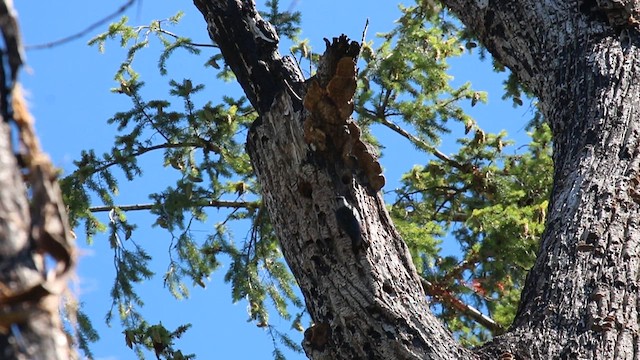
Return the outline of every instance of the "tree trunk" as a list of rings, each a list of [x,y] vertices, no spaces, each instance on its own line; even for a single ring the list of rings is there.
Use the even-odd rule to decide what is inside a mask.
[[[33,121],[25,105],[16,77],[22,63],[20,35],[11,2],[3,1],[0,5],[0,28],[4,42],[0,57],[0,185],[0,359],[39,359],[72,359],[77,356],[72,349],[60,320],[60,300],[74,262],[72,245],[63,202],[50,161],[41,151],[33,127]],[[20,148],[23,166],[18,165],[15,148]],[[55,268],[47,272],[46,266],[55,263]],[[13,141],[17,136],[21,144],[16,147]],[[29,199],[24,177],[29,183]],[[45,254],[50,256],[45,263]]]
[[[478,1],[444,0],[500,62],[509,67],[539,99],[539,107],[553,129],[555,173],[547,226],[536,263],[528,277],[517,316],[511,330],[473,353],[460,348],[430,312],[405,245],[393,227],[369,170],[343,138],[353,135],[351,121],[342,118],[345,109],[332,94],[332,80],[345,75],[339,61],[352,55],[349,44],[338,39],[329,44],[315,80],[305,82],[294,64],[277,53],[277,34],[256,13],[253,1],[194,0],[207,22],[211,38],[216,42],[260,116],[250,131],[247,146],[286,259],[301,288],[314,324],[305,334],[304,349],[313,359],[366,358],[498,358],[547,359],[552,358],[631,359],[640,357],[638,330],[638,243],[640,239],[640,130],[638,124],[640,108],[640,35],[638,31],[638,5],[631,1]],[[343,196],[354,207],[364,241],[358,246],[336,217],[335,196]],[[337,126],[340,130],[320,124],[319,119]]]
[[[379,186],[378,179],[362,173],[361,163],[352,164],[343,156],[344,144],[337,130],[326,129],[326,144],[308,144],[309,131],[302,128],[307,116],[314,116],[303,109],[303,100],[307,87],[298,68],[290,58],[281,58],[277,51],[277,34],[256,12],[253,1],[195,1],[196,5],[205,17],[211,37],[218,46],[260,116],[253,125],[248,136],[247,149],[263,191],[263,198],[279,238],[284,255],[301,288],[314,325],[306,331],[303,346],[308,356],[315,359],[349,359],[358,358],[381,359],[439,358],[444,359],[462,358],[464,351],[431,313],[407,248],[392,224],[381,197],[372,186]],[[342,38],[330,43],[315,83],[324,89],[335,74],[340,59],[357,55],[357,46]],[[343,196],[354,208],[362,229],[362,243],[357,243],[339,227],[336,212],[339,206],[336,196]],[[339,108],[324,109],[341,132],[346,119],[334,120]],[[328,107],[333,106],[325,98],[318,101]],[[361,153],[356,162],[367,156]]]
[[[630,1],[487,1],[483,2],[445,1],[476,34],[498,60],[513,70],[524,84],[539,98],[539,106],[553,130],[554,152],[554,183],[546,226],[537,261],[528,276],[516,319],[510,333],[490,344],[523,358],[546,359],[637,359],[640,355],[638,331],[638,247],[640,240],[639,190],[640,144],[640,36],[636,22],[638,6]]]

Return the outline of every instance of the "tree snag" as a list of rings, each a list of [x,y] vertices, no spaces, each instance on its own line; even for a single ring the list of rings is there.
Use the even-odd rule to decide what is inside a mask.
[[[341,95],[336,84],[352,76],[359,45],[342,37],[329,42],[315,78],[306,84],[297,66],[290,58],[280,56],[277,50],[277,38],[271,26],[253,26],[265,23],[257,12],[253,1],[194,1],[206,19],[211,37],[218,46],[259,114],[248,135],[247,150],[263,190],[263,196],[287,261],[301,288],[307,307],[315,325],[307,331],[303,345],[308,357],[316,359],[366,358],[460,358],[466,351],[459,346],[430,312],[417,274],[406,246],[393,226],[378,190],[384,181],[368,174],[380,174],[380,169],[366,169],[364,164],[377,162],[362,145],[357,131],[348,119],[352,90],[348,88],[349,98]],[[337,196],[344,196],[357,212],[361,222],[363,239],[370,244],[366,251],[354,252],[350,237],[340,230],[335,214]],[[309,134],[312,127],[323,132],[325,136]],[[353,149],[344,152],[345,145],[350,142]]]

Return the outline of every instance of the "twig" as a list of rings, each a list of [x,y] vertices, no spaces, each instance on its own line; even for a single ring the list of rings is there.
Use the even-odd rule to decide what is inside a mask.
[[[369,23],[369,18],[367,18],[365,24],[362,34],[361,45],[363,45],[365,43],[366,35],[368,29]]]
[[[490,330],[492,334],[499,334],[504,332],[505,328],[487,316],[483,314],[477,309],[470,305],[464,303],[453,295],[448,291],[440,286],[434,284],[423,278],[421,278],[421,283],[426,294],[440,299],[443,305],[450,305],[455,310],[470,318]]]
[[[187,42],[186,44],[190,46],[197,47],[209,47],[218,48],[218,46],[214,44],[210,44],[198,43]],[[160,28],[159,30],[158,28],[158,32],[165,34],[172,37],[176,39],[180,39],[180,36],[166,30]]]
[[[108,22],[119,15],[126,11],[136,0],[130,0],[124,4],[114,12],[94,23],[90,25],[86,28],[74,34],[47,43],[32,45],[26,45],[25,48],[27,50],[40,50],[45,49],[52,48],[77,39],[85,35],[91,31]]]
[[[439,159],[454,167],[462,170],[466,170],[466,167],[462,164],[450,158],[440,151],[431,145],[409,133],[398,125],[384,117],[378,117],[378,119],[381,123],[402,136],[409,140],[417,146],[426,151],[431,153]]]

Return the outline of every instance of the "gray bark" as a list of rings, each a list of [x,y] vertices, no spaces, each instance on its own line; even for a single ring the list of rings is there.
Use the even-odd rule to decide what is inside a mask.
[[[553,130],[555,173],[547,223],[538,258],[528,277],[517,316],[510,332],[487,347],[501,348],[523,358],[610,359],[636,359],[640,356],[638,332],[638,247],[640,240],[638,188],[639,165],[640,75],[640,36],[637,23],[637,5],[630,1],[450,1],[445,3],[474,31],[497,59],[512,69],[540,100],[539,106]]]
[[[640,116],[640,34],[638,30],[638,2],[597,0],[581,1],[543,1],[447,0],[443,1],[473,31],[499,62],[509,67],[540,100],[539,106],[553,130],[555,173],[546,229],[541,243],[540,254],[527,279],[516,319],[510,331],[472,353],[461,349],[430,313],[405,245],[393,227],[379,195],[334,150],[317,151],[305,141],[303,123],[309,115],[301,102],[307,87],[296,67],[277,53],[277,36],[257,15],[252,1],[194,0],[207,22],[210,34],[260,114],[249,135],[247,146],[286,259],[299,283],[315,326],[306,332],[304,347],[309,357],[317,359],[362,358],[426,358],[619,359],[636,359],[640,356],[638,332],[638,247],[640,240]],[[340,230],[335,219],[333,197],[343,195],[356,207],[368,247],[356,252],[347,236]]]
[[[303,122],[308,114],[303,108],[302,100],[306,88],[299,70],[290,59],[281,57],[277,51],[277,38],[271,27],[265,25],[255,10],[253,1],[196,1],[195,4],[204,15],[211,37],[219,47],[260,116],[252,127],[247,139],[247,149],[263,191],[263,198],[279,238],[284,255],[301,288],[307,307],[315,325],[305,332],[304,348],[308,356],[315,359],[400,359],[421,358],[446,359],[461,358],[465,352],[428,310],[428,305],[406,246],[394,228],[380,195],[369,187],[366,180],[343,161],[339,151],[329,146],[326,151],[314,150],[304,140]],[[362,229],[363,241],[369,245],[361,250],[353,246],[352,241],[339,227],[335,216],[337,195],[345,196],[357,210]],[[338,47],[331,47],[320,68],[326,68],[325,77],[332,77],[336,61],[349,52],[347,45],[343,54]],[[326,85],[321,75],[319,80]]]

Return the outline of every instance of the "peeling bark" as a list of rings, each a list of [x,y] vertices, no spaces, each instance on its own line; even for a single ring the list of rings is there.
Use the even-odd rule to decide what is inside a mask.
[[[63,328],[59,313],[62,293],[66,290],[66,283],[75,263],[73,245],[62,198],[51,163],[46,155],[41,151],[33,126],[33,119],[28,111],[16,77],[22,62],[22,51],[17,20],[10,1],[2,1],[0,5],[0,26],[5,46],[0,53],[0,176],[0,358],[10,360],[17,359],[75,359],[76,355]],[[20,142],[20,147],[12,144],[12,128],[16,131]],[[19,164],[14,147],[21,151]],[[25,177],[29,184],[30,199],[25,184]],[[45,255],[49,255],[51,261],[45,262]],[[53,269],[46,269],[49,264],[55,264]]]

